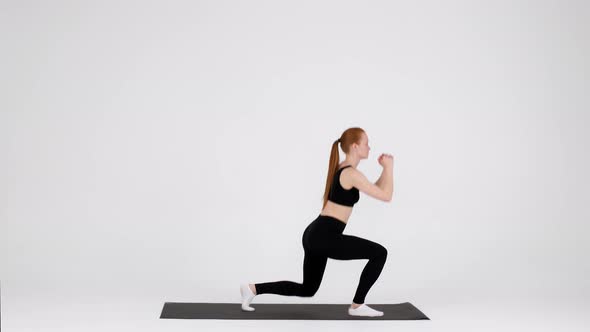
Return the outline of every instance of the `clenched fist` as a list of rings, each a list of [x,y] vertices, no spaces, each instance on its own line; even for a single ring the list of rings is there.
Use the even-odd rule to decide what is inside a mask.
[[[378,159],[379,164],[383,167],[390,166],[388,167],[393,167],[393,156],[389,154],[381,154]]]

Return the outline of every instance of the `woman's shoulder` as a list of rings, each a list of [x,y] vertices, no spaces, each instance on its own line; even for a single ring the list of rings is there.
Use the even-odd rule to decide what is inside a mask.
[[[339,168],[341,170],[340,175],[340,181],[341,185],[348,188],[353,186],[353,177],[361,171],[358,170],[350,165],[345,165]]]

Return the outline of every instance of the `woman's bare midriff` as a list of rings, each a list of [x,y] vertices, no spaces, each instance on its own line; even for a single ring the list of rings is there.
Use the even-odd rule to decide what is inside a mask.
[[[338,204],[328,200],[321,212],[320,215],[324,215],[333,217],[341,221],[346,224],[352,212],[352,207],[347,206]]]

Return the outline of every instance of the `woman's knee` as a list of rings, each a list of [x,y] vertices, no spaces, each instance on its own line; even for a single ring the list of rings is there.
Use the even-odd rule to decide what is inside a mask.
[[[388,253],[387,249],[383,246],[379,244],[376,247],[375,253],[375,257],[381,257],[384,259],[386,258]]]
[[[303,297],[313,297],[317,292],[319,288],[320,287],[315,285],[311,286],[303,285],[300,295]]]

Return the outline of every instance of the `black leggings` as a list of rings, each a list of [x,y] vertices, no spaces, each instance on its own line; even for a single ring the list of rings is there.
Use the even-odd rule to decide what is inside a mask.
[[[311,297],[318,291],[324,273],[328,258],[342,260],[369,259],[362,272],[353,301],[357,304],[363,304],[369,290],[378,278],[384,266],[387,255],[387,249],[380,244],[355,236],[342,234],[347,224],[337,219],[329,216],[320,215],[306,227],[302,237],[302,242],[305,253],[303,268],[303,284],[290,281],[280,281],[255,284],[257,294],[274,294],[290,296]]]

